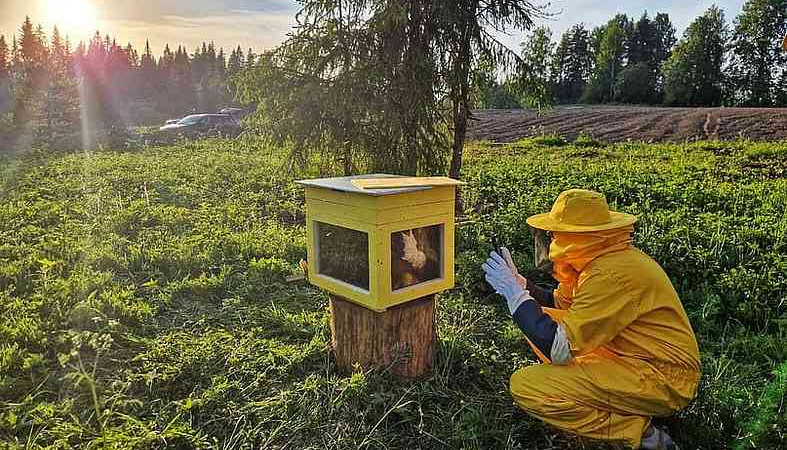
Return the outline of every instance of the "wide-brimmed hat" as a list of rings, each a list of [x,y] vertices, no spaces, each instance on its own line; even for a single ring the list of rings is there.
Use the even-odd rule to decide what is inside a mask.
[[[601,231],[624,227],[633,224],[637,220],[634,215],[610,211],[605,197],[598,192],[580,189],[571,189],[561,193],[556,200],[550,212],[529,217],[526,223],[535,228],[551,231],[578,232]]]

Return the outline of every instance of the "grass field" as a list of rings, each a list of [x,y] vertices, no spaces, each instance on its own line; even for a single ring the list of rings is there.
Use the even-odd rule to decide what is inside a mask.
[[[703,142],[688,145],[600,144],[586,138],[572,144],[551,136],[504,145],[470,144],[466,160],[464,201],[470,221],[457,230],[457,288],[438,297],[438,357],[433,375],[417,383],[399,382],[384,371],[337,374],[331,359],[326,295],[304,284],[286,284],[283,279],[305,255],[303,192],[291,180],[318,175],[315,171],[288,172],[284,151],[262,145],[216,141],[124,153],[104,153],[33,159],[1,172],[0,209],[0,448],[351,449],[451,448],[490,449],[608,448],[551,429],[516,410],[507,391],[508,377],[517,367],[535,362],[501,300],[488,291],[479,273],[493,231],[509,242],[521,267],[531,266],[532,245],[525,217],[548,208],[561,189],[583,187],[603,191],[615,208],[639,215],[635,242],[664,266],[681,295],[701,345],[704,375],[698,398],[677,417],[663,420],[685,449],[778,448],[784,442],[787,381],[787,178],[787,143]]]

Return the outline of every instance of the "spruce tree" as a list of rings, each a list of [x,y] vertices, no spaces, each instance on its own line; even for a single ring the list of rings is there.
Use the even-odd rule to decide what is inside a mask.
[[[259,129],[274,137],[294,141],[296,150],[295,158],[305,161],[312,152],[322,150],[324,155],[334,157],[346,174],[362,169],[409,173],[442,171],[450,159],[449,175],[459,177],[473,93],[472,80],[477,63],[485,59],[512,70],[522,63],[520,56],[501,45],[494,35],[511,27],[530,28],[534,16],[541,12],[527,0],[461,0],[453,2],[426,0],[341,1],[303,0],[297,27],[290,39],[272,52],[264,53],[253,69],[242,72],[236,83],[241,99],[260,104],[255,123]]]
[[[249,48],[247,53],[246,56],[246,60],[245,67],[249,69],[253,68],[255,64],[257,59],[257,55],[255,54],[251,48]]]
[[[31,135],[30,128],[32,126],[31,115],[45,81],[47,57],[47,51],[40,27],[35,27],[28,15],[20,28],[17,54],[19,58],[15,93],[14,124],[26,135]]]
[[[7,112],[11,110],[12,105],[11,92],[11,57],[9,48],[4,35],[0,35],[0,121]]]
[[[664,13],[658,13],[653,21],[656,36],[655,45],[655,49],[653,53],[653,62],[656,67],[660,67],[669,57],[677,41],[675,27],[672,23],[668,14]]]
[[[220,48],[216,59],[216,68],[219,72],[223,80],[226,75],[226,67],[227,63],[225,53],[223,48]]]
[[[589,80],[593,64],[593,57],[590,46],[590,34],[582,23],[573,26],[564,33],[555,51],[553,62],[554,79],[556,84],[556,102],[561,103],[576,103],[580,98]]]
[[[640,104],[645,103],[660,103],[661,66],[668,55],[674,42],[674,29],[666,14],[658,14],[655,19],[651,20],[646,11],[633,26],[627,48],[626,66],[619,73],[614,81],[614,98],[616,102]]]
[[[5,39],[5,35],[0,35],[0,78],[7,77],[10,70],[10,63],[11,65],[9,50],[8,46]]]
[[[646,10],[634,26],[627,50],[627,64],[645,63],[649,65],[653,65],[655,71],[656,59],[655,55],[658,39],[655,24],[651,21]]]
[[[37,143],[59,150],[77,150],[81,143],[79,139],[80,118],[79,94],[77,89],[76,80],[71,69],[71,56],[57,26],[52,33],[50,53],[47,68],[46,83],[35,106],[33,116],[36,123],[36,130],[35,134]]]
[[[230,77],[237,75],[241,71],[243,67],[244,56],[242,51],[240,47],[238,47],[231,52],[228,62],[227,72]]]

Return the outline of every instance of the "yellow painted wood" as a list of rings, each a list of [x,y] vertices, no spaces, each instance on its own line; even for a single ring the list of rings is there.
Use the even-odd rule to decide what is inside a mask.
[[[404,177],[400,178],[382,178],[354,179],[350,183],[357,188],[369,190],[378,189],[391,189],[409,187],[453,186],[463,184],[462,182],[446,177]]]
[[[322,200],[327,202],[346,205],[351,205],[373,209],[387,209],[408,206],[421,205],[435,203],[445,201],[452,201],[455,197],[455,186],[448,186],[434,187],[430,189],[394,195],[380,196],[375,196],[324,189],[308,186],[306,189],[306,198]]]
[[[379,280],[381,284],[377,288],[381,302],[386,308],[428,295],[452,288],[454,284],[454,225],[453,214],[445,216],[425,218],[412,221],[401,222],[384,225],[376,231],[383,238],[378,252],[387,263],[386,267]],[[392,233],[404,231],[411,229],[431,226],[443,224],[442,278],[401,289],[396,291],[392,291],[392,285],[390,264],[391,258],[390,237]]]
[[[321,215],[325,215],[351,218],[355,221],[375,225],[412,220],[439,215],[453,214],[455,208],[453,200],[421,205],[412,205],[386,209],[373,209],[327,202],[316,199],[307,199],[307,210],[316,211]]]
[[[308,240],[307,255],[309,278],[310,283],[365,306],[373,304],[373,300],[380,295],[376,290],[377,284],[376,280],[379,275],[376,270],[371,270],[372,266],[370,262],[369,286],[369,292],[363,289],[333,278],[320,274],[318,266],[318,252],[316,228],[318,223],[323,223],[360,231],[367,233],[369,246],[368,254],[369,262],[374,261],[376,257],[373,243],[375,236],[375,227],[354,220],[350,217],[337,217],[326,215],[321,215],[318,210],[316,213],[307,209],[307,236]]]
[[[307,250],[309,279],[312,284],[374,311],[383,311],[390,307],[442,291],[454,286],[454,207],[456,183],[452,185],[434,186],[429,189],[379,196],[306,186],[306,197],[308,246]],[[391,285],[391,234],[396,232],[443,224],[442,269],[442,278],[392,292]],[[370,271],[369,278],[369,292],[344,282],[319,274],[317,268],[317,235],[315,231],[316,221],[364,232],[368,235],[369,249],[368,254]]]

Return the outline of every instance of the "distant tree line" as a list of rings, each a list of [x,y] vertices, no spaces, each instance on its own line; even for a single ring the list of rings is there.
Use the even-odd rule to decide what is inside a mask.
[[[0,151],[16,146],[27,148],[33,145],[93,146],[96,140],[114,133],[123,134],[129,125],[156,124],[167,118],[178,118],[193,112],[213,112],[232,101],[235,94],[228,80],[243,69],[254,65],[258,57],[250,48],[246,53],[239,47],[227,54],[212,43],[204,43],[191,53],[181,45],[174,50],[167,44],[160,56],[153,55],[148,41],[140,54],[131,44],[123,46],[109,36],[102,36],[98,31],[89,42],[80,42],[75,45],[56,28],[49,35],[40,25],[35,26],[29,16],[10,39],[0,34]]]
[[[638,20],[619,13],[606,23],[590,30],[582,23],[571,26],[556,43],[547,27],[536,28],[522,45],[521,56],[525,62],[523,71],[503,77],[492,65],[479,64],[475,78],[476,106],[482,108],[539,107],[546,102],[560,104],[583,103],[593,104],[610,103],[647,104],[677,106],[787,106],[787,56],[784,39],[787,32],[787,0],[748,0],[740,13],[729,26],[723,10],[713,5],[689,25],[679,41],[676,36],[676,30],[667,14],[659,13],[652,18],[646,11]]]

